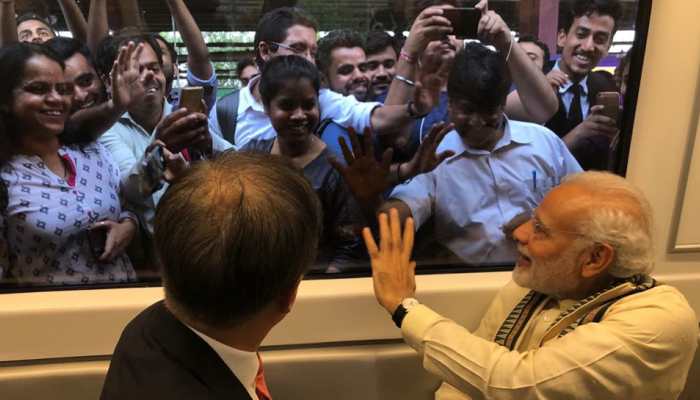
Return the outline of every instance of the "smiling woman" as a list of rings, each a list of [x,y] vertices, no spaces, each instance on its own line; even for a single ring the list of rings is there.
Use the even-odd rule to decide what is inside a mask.
[[[119,174],[106,150],[96,143],[62,144],[61,138],[71,105],[74,84],[65,80],[63,63],[55,53],[44,47],[27,44],[13,44],[0,50],[0,75],[9,78],[0,82],[0,172],[3,197],[0,212],[0,225],[2,232],[0,239],[0,278],[2,283],[14,282],[29,285],[55,285],[109,282],[126,282],[134,280],[134,271],[128,258],[123,252],[133,235],[137,224],[132,215],[122,211],[118,200]]]

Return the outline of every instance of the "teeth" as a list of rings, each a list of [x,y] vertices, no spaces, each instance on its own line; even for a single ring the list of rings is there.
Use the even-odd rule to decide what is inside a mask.
[[[62,115],[62,113],[61,111],[57,111],[53,110],[55,111],[44,111],[44,115],[45,114],[52,116],[58,116]]]

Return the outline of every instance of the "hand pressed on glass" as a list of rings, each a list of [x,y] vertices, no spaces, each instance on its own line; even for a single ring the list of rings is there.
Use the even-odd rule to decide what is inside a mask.
[[[403,299],[414,296],[415,290],[415,271],[416,263],[410,259],[414,240],[414,223],[412,218],[406,218],[403,235],[401,231],[401,224],[398,211],[392,207],[388,217],[386,213],[379,214],[379,227],[380,241],[378,247],[369,228],[365,227],[362,233],[370,256],[372,272],[374,291],[378,301],[390,314],[394,312]]]

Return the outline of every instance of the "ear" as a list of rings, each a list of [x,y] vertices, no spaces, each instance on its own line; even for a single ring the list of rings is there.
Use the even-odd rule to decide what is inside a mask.
[[[300,279],[296,284],[296,285],[286,293],[280,295],[277,301],[278,307],[278,311],[283,314],[288,314],[291,310],[295,302],[299,285],[301,281],[301,277]]]
[[[267,42],[263,41],[261,41],[258,45],[257,51],[259,52],[261,59],[265,62],[267,62],[271,56],[272,50]]]
[[[584,278],[592,278],[598,276],[607,270],[613,260],[615,255],[615,251],[613,247],[606,243],[596,243],[589,251],[583,262],[581,270],[581,276]]]
[[[563,30],[565,29],[560,29],[557,34],[557,46],[561,48],[563,48],[566,40],[567,34],[567,32]]]

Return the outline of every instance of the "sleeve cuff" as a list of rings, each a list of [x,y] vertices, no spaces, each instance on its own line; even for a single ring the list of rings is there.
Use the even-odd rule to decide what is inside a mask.
[[[411,308],[410,312],[408,312],[402,323],[401,329],[405,342],[417,351],[422,353],[423,347],[423,339],[431,328],[439,322],[445,320],[445,318],[433,311],[425,305],[420,304]]]

